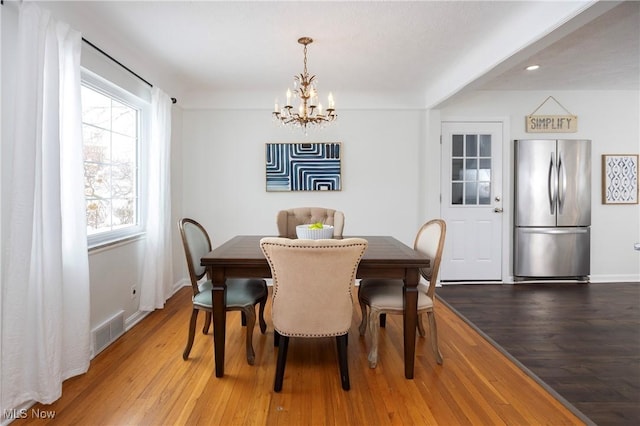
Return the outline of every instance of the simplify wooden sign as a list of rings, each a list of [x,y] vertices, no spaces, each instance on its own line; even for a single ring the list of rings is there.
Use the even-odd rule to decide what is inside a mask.
[[[526,123],[526,133],[572,133],[577,132],[577,125],[578,117],[574,115],[529,115],[525,117]]]

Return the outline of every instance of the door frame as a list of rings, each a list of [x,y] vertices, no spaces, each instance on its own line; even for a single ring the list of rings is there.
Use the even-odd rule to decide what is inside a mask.
[[[513,242],[514,238],[513,229],[513,178],[514,174],[513,157],[513,140],[518,138],[511,137],[511,129],[510,118],[507,116],[492,117],[476,116],[446,116],[442,115],[440,121],[440,158],[442,158],[442,127],[444,123],[475,123],[498,122],[502,124],[502,136],[503,140],[502,155],[502,201],[503,209],[502,232],[502,253],[501,282],[507,284],[511,284],[515,283],[513,272]],[[442,188],[446,183],[440,179],[439,186],[440,193],[448,188]],[[442,204],[440,204],[440,214],[442,217]],[[493,284],[497,281],[489,281]]]

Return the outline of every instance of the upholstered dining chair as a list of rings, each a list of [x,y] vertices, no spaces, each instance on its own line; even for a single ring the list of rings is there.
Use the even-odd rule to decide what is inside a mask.
[[[282,389],[289,337],[304,338],[336,337],[341,381],[343,390],[349,390],[350,386],[347,357],[347,338],[352,319],[353,307],[352,292],[359,263],[368,245],[366,240],[359,238],[312,240],[268,237],[261,240],[260,245],[272,271],[273,283],[272,308],[272,320],[279,346],[274,385],[274,391],[278,392]]]
[[[418,286],[418,329],[420,336],[425,337],[425,331],[422,321],[423,314],[427,315],[429,323],[431,343],[432,349],[438,364],[442,364],[443,360],[438,345],[436,321],[434,308],[435,296],[435,290],[446,234],[446,223],[440,219],[435,219],[427,222],[419,229],[414,244],[414,249],[428,256],[430,260],[430,268],[421,268],[420,272],[426,283],[422,279]],[[364,335],[368,326],[371,336],[371,345],[368,357],[370,368],[376,368],[378,359],[378,343],[381,320],[387,314],[403,314],[404,310],[403,295],[403,281],[399,279],[379,279],[374,278],[361,280],[358,290],[358,297],[362,315],[362,319],[359,329],[360,335]]]
[[[304,224],[309,224],[319,222],[328,225],[334,226],[334,237],[342,237],[344,225],[344,216],[343,212],[331,209],[316,207],[298,207],[279,211],[277,217],[278,237],[296,238],[296,226]]]
[[[185,252],[193,294],[192,298],[193,308],[189,326],[188,340],[183,355],[183,360],[187,360],[193,344],[198,313],[202,311],[206,312],[203,333],[207,334],[211,322],[212,308],[212,283],[209,276],[205,281],[201,281],[207,272],[200,264],[200,258],[210,252],[212,245],[208,234],[201,224],[191,218],[182,218],[179,222],[179,228]],[[246,355],[248,364],[253,365],[255,358],[252,342],[253,331],[256,319],[255,305],[260,303],[259,318],[260,330],[264,334],[266,330],[266,323],[264,319],[264,310],[267,298],[267,288],[266,281],[261,279],[227,279],[226,302],[226,308],[230,311],[241,311],[243,323],[246,327]]]

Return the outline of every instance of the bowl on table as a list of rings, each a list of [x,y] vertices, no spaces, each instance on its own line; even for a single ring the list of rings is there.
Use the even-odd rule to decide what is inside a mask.
[[[323,225],[323,228],[310,228],[310,224],[304,224],[296,226],[296,234],[299,239],[329,239],[333,238],[334,228],[332,225]]]

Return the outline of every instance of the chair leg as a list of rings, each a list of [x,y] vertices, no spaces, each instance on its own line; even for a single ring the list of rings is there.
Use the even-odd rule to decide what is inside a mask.
[[[378,345],[380,322],[380,317],[384,314],[379,311],[370,307],[369,314],[369,326],[371,338],[371,346],[368,357],[369,363],[369,368],[376,368],[377,364],[378,352]]]
[[[419,314],[417,320],[417,326],[419,334],[421,337],[425,337],[426,335],[426,333],[423,322],[423,314]]]
[[[362,319],[360,324],[359,327],[359,332],[361,336],[365,335],[366,330],[367,326],[367,304],[360,300],[359,302],[361,310]]]
[[[243,310],[242,312],[241,315],[241,324],[244,328],[247,324],[247,319],[245,314]]]
[[[192,313],[189,325],[188,341],[183,353],[183,360],[187,360],[193,344],[195,335],[195,329],[199,310],[195,308],[192,311]]]
[[[264,312],[266,304],[267,299],[266,295],[261,301],[260,299],[259,312],[259,321],[261,333],[264,334],[266,331],[267,326],[264,317]]]
[[[253,329],[254,329],[256,319],[255,312],[255,308],[253,305],[242,310],[243,317],[246,321],[246,351],[247,361],[249,365],[253,365],[255,360],[255,353],[252,344]]]
[[[381,313],[380,315],[379,324],[381,328],[385,328],[386,326],[386,313]]]
[[[443,358],[440,352],[438,345],[437,328],[436,323],[435,312],[427,312],[429,322],[431,343],[433,352],[436,359],[437,364],[442,365],[443,361]]]
[[[348,366],[348,353],[347,349],[348,333],[340,336],[336,336],[336,338],[338,349],[339,366],[342,388],[347,391],[350,390],[350,384]]]
[[[212,314],[211,312],[206,312],[205,310],[205,323],[203,329],[203,334],[208,334],[209,329],[211,324]]]
[[[281,335],[274,329],[274,347],[279,347],[279,344]]]
[[[282,341],[279,347],[277,362],[275,379],[274,386],[274,391],[279,393],[282,389],[287,353],[289,340],[289,336],[282,336]]]

